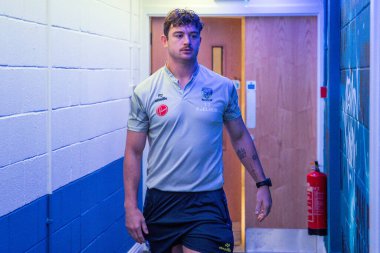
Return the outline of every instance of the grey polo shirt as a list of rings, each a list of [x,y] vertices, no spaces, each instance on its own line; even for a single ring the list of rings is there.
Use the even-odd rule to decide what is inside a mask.
[[[222,141],[223,122],[235,119],[241,116],[237,94],[232,81],[213,72],[200,64],[189,82],[182,91],[177,80],[167,67],[163,67],[141,83],[135,87],[131,100],[131,108],[128,123],[128,131],[147,132],[150,148],[148,156],[147,175],[146,187],[167,191],[183,191],[190,192],[214,190],[222,187],[224,182],[223,178]]]

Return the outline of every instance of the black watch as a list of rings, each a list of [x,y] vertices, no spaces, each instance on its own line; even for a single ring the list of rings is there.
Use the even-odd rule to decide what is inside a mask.
[[[256,183],[256,187],[259,188],[262,186],[266,186],[271,187],[272,185],[271,179],[269,178],[264,179],[266,180]]]

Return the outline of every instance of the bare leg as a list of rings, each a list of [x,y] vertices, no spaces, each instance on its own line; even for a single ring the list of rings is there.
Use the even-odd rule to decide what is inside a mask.
[[[176,245],[172,247],[172,251],[170,252],[175,253],[183,253],[182,247],[183,246],[179,244],[177,245]]]
[[[182,245],[183,253],[200,253],[200,252],[192,250]]]

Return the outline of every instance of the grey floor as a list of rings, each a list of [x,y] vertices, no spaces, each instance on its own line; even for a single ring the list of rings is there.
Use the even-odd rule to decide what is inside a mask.
[[[282,253],[326,253],[323,241],[323,237],[319,236],[309,236],[306,229],[257,229],[251,228],[247,229],[246,236],[246,253],[267,253],[271,252]]]

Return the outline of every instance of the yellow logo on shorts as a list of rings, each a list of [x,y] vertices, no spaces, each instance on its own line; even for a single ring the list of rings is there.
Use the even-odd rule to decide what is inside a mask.
[[[224,246],[220,246],[219,249],[224,251],[227,252],[232,252],[230,247],[231,247],[230,243],[225,243],[225,245]]]

